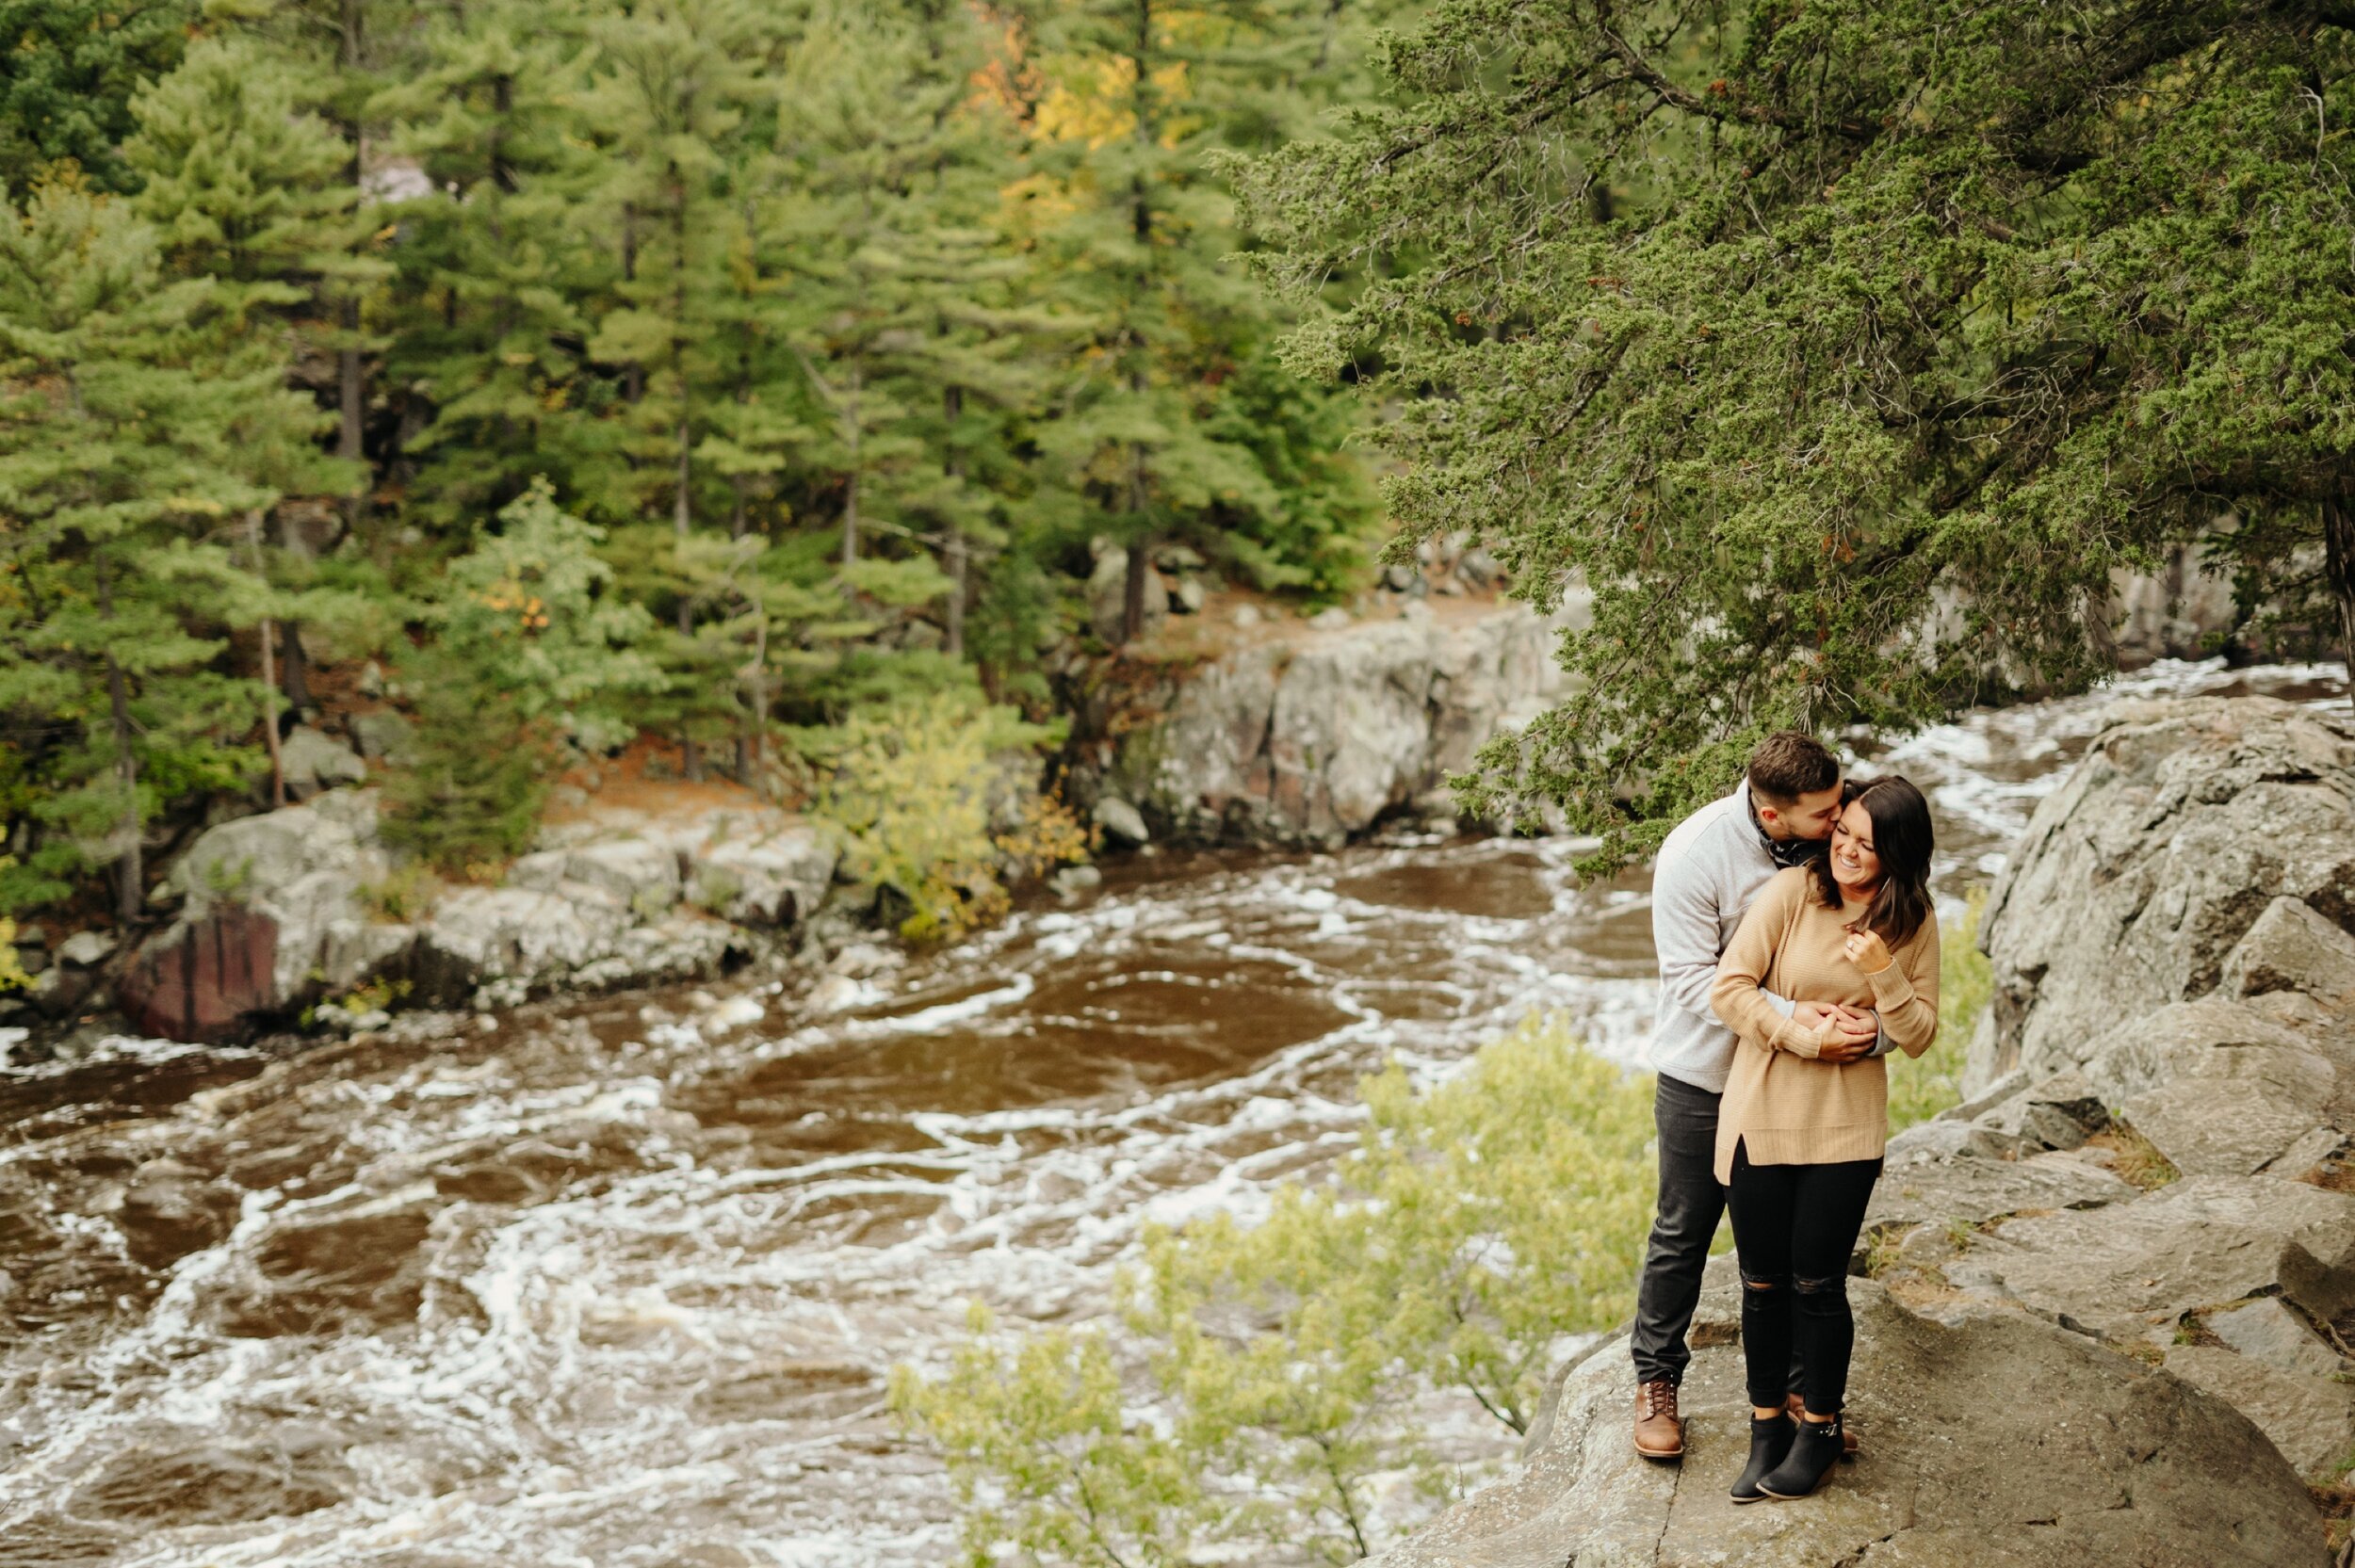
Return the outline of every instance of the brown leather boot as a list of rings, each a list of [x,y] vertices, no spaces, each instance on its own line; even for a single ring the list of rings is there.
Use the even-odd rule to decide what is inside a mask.
[[[1678,1413],[1678,1385],[1663,1380],[1642,1383],[1636,1396],[1633,1435],[1636,1451],[1648,1460],[1679,1460],[1683,1452],[1683,1428]]]
[[[1843,1453],[1843,1459],[1854,1458],[1859,1448],[1859,1440],[1856,1432],[1843,1422],[1842,1434]],[[1804,1402],[1803,1396],[1797,1393],[1787,1394],[1786,1408],[1792,1420],[1796,1421],[1803,1419]]]

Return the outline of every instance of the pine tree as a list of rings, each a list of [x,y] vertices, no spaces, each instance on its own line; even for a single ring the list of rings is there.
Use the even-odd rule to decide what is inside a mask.
[[[997,219],[1001,188],[1016,175],[1015,124],[1001,106],[972,90],[990,40],[969,9],[921,0],[902,11],[820,4],[795,52],[782,102],[787,195],[770,240],[786,253],[788,330],[819,407],[805,458],[838,477],[842,559],[858,560],[869,530],[935,547],[950,583],[945,598],[947,651],[962,655],[971,551],[1002,542],[1003,482],[1015,460],[1006,447],[1008,412],[1027,406],[1044,387],[1039,356],[1060,324],[1024,299],[1030,269]]]
[[[165,76],[177,66],[197,7],[176,1],[125,8],[110,0],[0,0],[0,186],[21,192],[73,165],[100,190],[134,190],[138,181],[121,157],[120,144],[134,129],[129,105],[144,82]]]
[[[348,232],[355,194],[342,177],[349,151],[333,127],[306,109],[295,65],[279,52],[249,37],[197,39],[178,69],[144,91],[130,107],[139,130],[123,146],[123,158],[141,182],[134,209],[154,226],[166,261],[177,274],[213,280],[216,298],[239,314],[263,311],[256,331],[283,324],[316,333],[328,329],[315,308],[324,268]]]
[[[237,32],[276,55],[293,73],[305,104],[334,128],[345,145],[342,182],[350,195],[349,217],[333,246],[317,253],[326,319],[312,341],[334,359],[334,381],[330,400],[337,414],[334,453],[360,486],[347,497],[347,517],[356,524],[364,514],[370,358],[384,346],[371,324],[392,269],[381,251],[388,238],[369,179],[380,172],[389,128],[376,106],[387,85],[411,68],[410,52],[418,34],[412,0],[242,0],[225,11],[237,20]]]
[[[617,236],[622,264],[612,295],[595,320],[588,353],[622,373],[625,402],[615,412],[625,465],[608,472],[597,498],[603,511],[616,518],[644,516],[662,507],[680,537],[691,532],[699,514],[695,445],[724,380],[723,346],[709,334],[726,288],[731,171],[742,166],[737,142],[768,90],[758,71],[771,39],[746,0],[660,0],[594,21],[579,112],[598,138],[599,178],[584,214],[602,233]]]
[[[497,0],[429,7],[416,48],[417,70],[380,93],[372,109],[394,126],[393,152],[414,161],[427,189],[395,208],[402,238],[389,252],[397,273],[388,306],[387,377],[395,386],[422,389],[419,427],[404,443],[396,466],[409,520],[463,538],[476,521],[521,495],[543,474],[569,495],[592,482],[606,444],[598,427],[619,391],[586,360],[593,306],[620,274],[620,256],[583,213],[595,165],[571,95],[587,45],[577,10]]]
[[[48,793],[35,809],[80,859],[114,865],[117,919],[135,921],[144,902],[144,827],[174,797],[240,784],[254,755],[234,738],[249,732],[259,705],[252,686],[217,671],[220,625],[252,621],[267,591],[232,556],[240,519],[276,498],[261,477],[286,458],[289,432],[308,434],[305,402],[284,388],[284,360],[219,329],[234,322],[207,279],[168,280],[154,233],[127,208],[72,181],[53,181],[0,213],[0,513],[7,518],[8,593],[0,602],[0,696]]]
[[[387,838],[451,870],[471,874],[525,848],[535,829],[548,772],[566,753],[597,752],[625,740],[634,730],[634,704],[664,686],[662,673],[642,647],[655,627],[643,609],[612,594],[613,573],[598,553],[603,531],[560,509],[544,481],[512,503],[441,574],[425,612],[426,641],[398,667],[401,685],[417,697],[421,720],[415,764],[396,776],[388,788]]]
[[[1296,573],[1285,562],[1293,536],[1364,526],[1366,505],[1298,509],[1269,468],[1293,438],[1220,415],[1221,386],[1262,354],[1278,322],[1275,311],[1226,259],[1239,244],[1230,202],[1214,164],[1218,153],[1264,148],[1310,114],[1317,83],[1350,80],[1347,72],[1313,69],[1318,53],[1330,57],[1339,7],[1309,13],[1275,0],[1219,0],[1209,6],[1145,0],[1073,0],[1042,22],[1036,57],[1052,85],[1035,110],[1036,155],[1044,175],[1040,244],[1068,281],[1068,296],[1097,323],[1091,352],[1081,359],[1070,414],[1042,435],[1097,512],[1102,529],[1127,545],[1125,637],[1142,627],[1151,549],[1158,540],[1185,538],[1258,573],[1269,586],[1325,577]],[[1303,401],[1263,398],[1252,414],[1304,412],[1315,430],[1320,392]],[[1309,554],[1324,555],[1328,546],[1309,537]]]
[[[155,226],[167,267],[176,275],[207,279],[221,331],[268,362],[287,364],[333,329],[321,296],[326,272],[349,232],[354,193],[342,177],[349,152],[333,128],[304,109],[294,67],[280,52],[250,37],[201,38],[191,44],[179,69],[149,88],[131,106],[139,131],[123,148],[127,166],[143,181],[133,208]],[[284,495],[348,494],[360,481],[359,474],[315,452],[309,410],[299,410],[298,425],[268,445],[278,463],[267,480]],[[304,549],[269,549],[258,509],[247,519],[245,568],[291,590],[309,574]],[[279,630],[287,604],[263,616],[257,632],[266,685],[273,688],[280,671]],[[306,699],[297,621],[289,625],[284,663],[288,701],[299,707]],[[283,803],[284,784],[275,706],[265,715],[264,736],[271,756],[271,800]],[[301,540],[291,522],[282,539]]]

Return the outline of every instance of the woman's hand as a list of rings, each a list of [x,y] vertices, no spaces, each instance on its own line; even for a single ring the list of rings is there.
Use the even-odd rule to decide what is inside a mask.
[[[1843,954],[1859,970],[1866,974],[1876,974],[1887,968],[1892,961],[1892,956],[1880,935],[1867,927],[1851,931],[1843,945]]]

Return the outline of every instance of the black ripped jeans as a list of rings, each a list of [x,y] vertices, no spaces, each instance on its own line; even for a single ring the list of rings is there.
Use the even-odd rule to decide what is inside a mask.
[[[1743,1332],[1748,1395],[1755,1408],[1778,1407],[1783,1402],[1796,1349],[1806,1409],[1825,1417],[1842,1411],[1854,1338],[1853,1318],[1845,1292],[1848,1269],[1866,1207],[1882,1167],[1879,1159],[1823,1164],[1752,1165],[1744,1143],[1737,1145],[1728,1194],[1743,1287]]]

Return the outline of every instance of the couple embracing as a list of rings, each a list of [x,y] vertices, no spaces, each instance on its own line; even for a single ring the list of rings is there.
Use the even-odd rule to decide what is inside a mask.
[[[1888,1051],[1920,1055],[1938,1027],[1939,933],[1927,888],[1933,832],[1925,797],[1901,776],[1844,783],[1837,758],[1808,735],[1782,731],[1755,748],[1742,786],[1681,822],[1661,849],[1654,876],[1653,922],[1664,992],[1652,1041],[1660,1186],[1631,1339],[1637,1378],[1634,1445],[1645,1457],[1674,1462],[1685,1449],[1678,1399],[1707,1252],[1722,1213],[1730,1212],[1742,1285],[1742,1332],[1750,1411],[1748,1461],[1731,1488],[1735,1503],[1806,1496],[1823,1483],[1851,1444],[1841,1421],[1854,1335],[1844,1280],[1886,1143]]]

